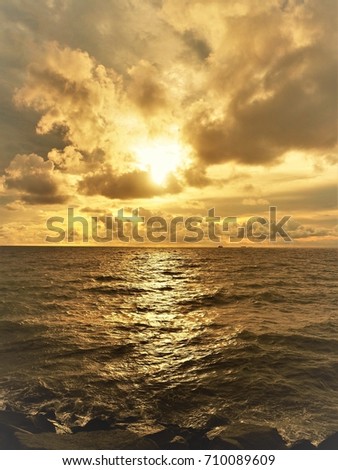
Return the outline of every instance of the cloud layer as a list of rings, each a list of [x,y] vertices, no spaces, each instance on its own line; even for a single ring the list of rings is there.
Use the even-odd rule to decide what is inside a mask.
[[[259,195],[240,189],[255,183],[249,175],[259,166],[267,170],[282,163],[291,155],[301,155],[297,170],[300,179],[308,160],[315,162],[312,177],[319,194],[318,211],[332,210],[320,190],[331,185],[332,170],[337,163],[337,53],[336,2],[331,0],[236,0],[232,2],[188,0],[100,0],[93,2],[78,0],[4,0],[0,7],[1,36],[0,49],[0,98],[3,104],[0,114],[0,172],[3,203],[13,214],[30,205],[62,205],[66,203],[95,205],[99,197],[109,201],[181,197],[179,204],[192,196],[197,202],[219,197],[219,189],[237,192],[233,197],[244,207],[259,207],[270,202],[271,187],[267,179],[261,181]],[[178,165],[168,164],[176,155],[158,147],[158,142],[167,142],[170,148],[180,148]],[[308,195],[309,183],[302,186],[302,195],[296,199],[305,211],[309,210]],[[154,158],[157,166],[170,168],[162,182],[154,181]],[[293,201],[278,189],[281,203]],[[288,177],[285,172],[281,177],[288,188]]]

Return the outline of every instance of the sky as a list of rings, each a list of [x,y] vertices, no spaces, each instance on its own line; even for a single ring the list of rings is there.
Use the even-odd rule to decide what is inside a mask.
[[[277,207],[279,217],[291,216],[285,227],[295,246],[337,246],[338,233],[337,212],[337,22],[338,14],[336,0],[95,0],[1,0],[0,5],[0,235],[0,244],[44,244],[49,233],[46,224],[51,217],[63,217],[66,223],[69,208],[83,218],[96,217],[100,231],[107,228],[107,216],[123,208],[126,214],[137,208],[146,216],[177,217],[205,217],[211,208],[221,219],[234,216],[240,225],[255,216],[268,217],[270,206]],[[82,242],[82,228],[74,227],[75,241]]]

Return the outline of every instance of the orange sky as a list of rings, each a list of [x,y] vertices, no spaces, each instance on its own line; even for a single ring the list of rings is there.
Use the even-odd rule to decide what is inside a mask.
[[[114,214],[121,208],[141,208],[149,214],[159,214],[166,218],[176,216],[205,216],[212,206],[220,217],[235,216],[242,221],[251,216],[266,216],[270,205],[277,207],[280,214],[293,216],[288,229],[296,244],[334,246],[338,235],[337,216],[337,3],[333,0],[211,0],[207,2],[192,0],[96,0],[3,0],[0,5],[0,99],[0,244],[43,244],[47,235],[46,220],[53,216],[65,217],[69,206],[83,216]]]

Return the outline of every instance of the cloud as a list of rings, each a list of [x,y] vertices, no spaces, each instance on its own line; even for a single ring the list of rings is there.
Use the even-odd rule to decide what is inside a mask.
[[[204,71],[204,83],[207,94],[196,96],[183,126],[185,139],[194,149],[199,160],[206,166],[233,160],[245,164],[271,164],[281,158],[283,154],[292,149],[304,149],[321,152],[335,147],[337,140],[336,128],[337,116],[337,80],[335,28],[335,6],[332,0],[319,3],[315,1],[281,3],[276,1],[231,2],[213,1],[212,5],[174,0],[164,0],[164,17],[182,34],[198,31],[211,48]]]
[[[9,190],[13,191],[21,195],[21,200],[29,204],[58,204],[66,202],[69,197],[63,193],[64,183],[60,175],[54,169],[54,164],[50,161],[46,161],[41,157],[34,154],[29,155],[17,155],[12,161],[5,171],[4,185]]]
[[[99,61],[107,66],[125,70],[126,66],[134,64],[142,57],[149,61],[159,60],[176,55],[178,41],[171,29],[157,14],[160,5],[152,1],[124,0],[118,1],[96,0],[95,4],[81,0],[58,0],[47,2],[43,0],[32,2],[25,0],[4,0],[1,5],[0,12],[4,21],[3,25],[6,31],[12,32],[11,41],[17,40],[23,36],[30,42],[29,46],[32,46],[32,42],[41,43],[41,40],[48,41],[55,40],[76,49],[80,48],[87,51]],[[17,56],[27,52],[31,55],[32,51],[23,43]]]
[[[58,194],[52,195],[37,195],[32,194],[28,195],[24,195],[22,196],[22,200],[26,203],[32,205],[50,205],[63,204],[69,201],[70,197],[67,195]]]
[[[162,195],[168,193],[175,193],[180,191],[181,187],[174,177],[170,178],[166,187],[159,186],[153,182],[149,173],[141,170],[136,170],[119,175],[115,173],[112,167],[106,166],[99,171],[88,175],[79,183],[79,191],[86,196],[101,195],[113,199],[123,199],[121,200],[136,198],[151,198],[158,195]]]
[[[321,238],[325,237],[338,238],[338,232],[334,229],[323,228],[310,226],[305,226],[301,225],[295,230],[288,230],[288,233],[291,238],[295,240],[313,238],[317,238],[317,237]]]
[[[4,176],[0,176],[0,194],[5,193],[6,190],[5,185],[5,178]]]
[[[208,58],[211,52],[211,49],[206,41],[199,36],[198,32],[188,30],[183,33],[183,41],[187,44],[189,48],[189,52],[193,51],[195,53],[199,60],[203,61]]]
[[[44,227],[32,221],[29,225],[28,225],[19,221],[5,224],[0,227],[0,236],[1,244],[8,245],[18,245],[43,244],[46,236],[46,232]]]
[[[16,200],[12,202],[5,205],[6,209],[10,210],[11,211],[16,211],[25,209],[25,204],[20,200]]]
[[[182,41],[175,33],[157,14],[159,7],[158,2],[149,1],[139,2],[135,0],[119,1],[98,0],[94,3],[81,0],[37,0],[33,2],[25,0],[2,0],[0,4],[0,73],[1,77],[0,96],[1,105],[0,114],[0,172],[7,166],[11,158],[18,153],[36,153],[45,157],[52,147],[60,148],[62,144],[62,123],[47,134],[34,135],[34,127],[39,114],[31,109],[15,109],[11,101],[15,89],[21,89],[25,80],[25,70],[31,64],[39,65],[41,72],[45,56],[53,52],[48,44],[57,43],[73,51],[85,52],[98,63],[127,77],[127,70],[143,59],[150,63],[163,64],[174,61],[181,52]],[[107,112],[116,113],[115,108],[108,105]],[[45,90],[41,83],[36,83],[36,89]],[[75,66],[79,65],[79,59],[73,56]],[[54,74],[56,69],[51,70],[48,64],[47,72]],[[65,104],[61,95],[60,108]],[[88,130],[87,126],[83,133],[84,138]],[[64,67],[64,61],[60,60],[60,66]],[[93,130],[97,125],[94,120]],[[32,77],[28,81],[33,84]]]
[[[118,76],[112,71],[97,63],[88,53],[78,50],[73,50],[68,47],[61,48],[55,41],[44,45],[41,58],[30,65],[26,84],[16,92],[15,99],[16,106],[29,107],[43,114],[37,125],[37,134],[46,134],[56,129],[63,133],[65,141],[71,143],[79,149],[88,152],[92,152],[99,148],[106,149],[114,132],[114,118],[117,113],[117,99],[119,84]]]
[[[310,187],[310,185],[301,191],[297,190],[290,190],[286,189],[282,191],[271,192],[268,196],[270,201],[278,206],[282,210],[299,210],[297,211],[308,210],[310,214],[316,211],[335,211],[337,208],[337,184],[327,183],[329,184],[322,184]]]
[[[337,165],[338,163],[338,155],[336,155],[330,154],[332,155],[328,155],[324,157],[325,160],[329,165],[334,166],[332,165]]]
[[[85,171],[84,164],[84,158],[82,153],[77,150],[74,146],[68,145],[63,150],[54,148],[48,154],[48,160],[52,162],[60,171],[70,174],[80,174]],[[99,159],[96,160],[99,161]]]
[[[242,188],[238,191],[223,194],[219,193],[218,194],[207,192],[200,196],[200,202],[204,204],[205,211],[210,208],[215,208],[216,214],[222,217],[232,216],[241,217],[261,216],[265,217],[269,217],[269,206],[273,206],[277,207],[278,217],[289,215],[297,219],[299,224],[322,227],[331,227],[336,224],[337,198],[337,185],[331,183],[314,185],[314,181],[309,181],[308,185],[304,187],[300,190],[296,187],[292,188],[286,187],[282,189],[265,188],[264,194],[260,195],[255,186],[247,185],[247,195]],[[246,197],[243,199],[244,193]]]
[[[157,113],[168,105],[168,100],[166,94],[166,85],[161,81],[158,68],[146,61],[142,60],[137,65],[130,68],[128,72],[131,79],[128,88],[128,96],[142,112],[145,116]]]
[[[166,118],[165,108],[169,107],[169,98],[167,94],[167,86],[162,79],[159,69],[143,59],[136,65],[128,69],[128,76],[125,80],[111,68],[107,68],[100,64],[86,52],[63,47],[55,42],[45,44],[38,59],[29,66],[26,84],[15,93],[15,102],[18,107],[31,108],[38,112],[41,116],[36,129],[38,134],[42,135],[57,132],[63,135],[65,145],[64,149],[55,148],[50,150],[47,157],[63,172],[73,174],[92,173],[95,167],[103,163],[113,167],[116,173],[130,173],[138,164],[134,149],[144,140],[154,141],[158,135],[166,135],[176,132],[169,129],[172,118]],[[163,127],[168,123],[168,129],[163,133]],[[135,106],[142,114],[135,113]],[[157,120],[157,115],[161,110],[161,116]],[[146,119],[154,115],[156,119]]]
[[[247,198],[242,201],[243,206],[244,205],[249,206],[267,206],[269,205],[269,201],[265,199],[261,198],[256,199],[254,198]]]
[[[196,163],[192,163],[184,172],[184,175],[186,183],[190,186],[201,188],[209,185],[212,184],[212,180],[206,175],[206,169],[203,165],[199,165],[198,162],[194,162]]]
[[[96,215],[97,214],[104,214],[108,211],[102,207],[89,207],[87,206],[80,209],[80,212],[92,214]]]
[[[164,110],[171,104],[167,92],[167,86],[164,82],[158,67],[143,60],[128,70],[128,76],[125,80],[113,70],[98,64],[94,58],[84,51],[70,49],[54,42],[45,44],[40,58],[29,66],[26,84],[16,92],[15,99],[17,106],[32,108],[42,115],[37,125],[37,133],[44,134],[57,130],[63,134],[66,145],[63,149],[53,148],[48,153],[48,158],[59,172],[70,175],[81,175],[80,192],[86,196],[101,195],[112,198],[149,197],[162,194],[179,192],[182,188],[175,177],[169,175],[166,186],[162,188],[151,181],[148,172],[138,171],[142,163],[135,151],[147,135],[150,144],[155,141],[158,134],[162,135],[166,117]],[[169,130],[164,133],[169,144],[173,143],[167,135],[176,131]],[[161,112],[160,120],[146,119]],[[164,148],[161,152],[157,158],[167,158]],[[36,200],[30,197],[26,200],[34,204]],[[133,105],[141,112],[142,116],[138,116]]]

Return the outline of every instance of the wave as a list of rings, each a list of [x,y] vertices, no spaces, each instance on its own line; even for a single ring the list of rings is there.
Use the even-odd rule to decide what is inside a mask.
[[[16,336],[21,336],[25,335],[25,336],[34,334],[39,335],[43,334],[47,328],[47,327],[41,324],[35,322],[33,323],[29,323],[25,321],[20,321],[0,320],[0,330],[3,340],[8,341],[11,339],[7,336],[12,334]]]
[[[126,279],[125,277],[116,275],[102,275],[95,277],[94,280],[99,282],[103,282],[120,281],[125,281]]]
[[[68,351],[60,353],[55,354],[54,358],[61,358],[79,356],[83,356],[94,357],[98,353],[102,357],[111,358],[120,356],[131,352],[135,345],[131,343],[120,345],[109,345],[111,346],[104,345],[92,347],[79,347],[75,349]]]
[[[287,350],[294,349],[299,349],[304,352],[309,351],[312,353],[333,353],[335,350],[338,360],[338,340],[333,338],[327,339],[316,336],[309,336],[293,333],[285,334],[285,335],[273,333],[265,333],[257,336],[257,340],[261,343],[267,345],[276,347],[279,346],[286,348]]]
[[[220,305],[239,301],[247,298],[247,295],[233,294],[230,293],[223,288],[219,288],[213,292],[205,293],[194,295],[190,298],[185,299],[178,302],[181,305],[185,305],[193,307]]]
[[[253,292],[249,290],[243,292],[244,289],[238,289],[237,294],[224,288],[220,288],[212,292],[194,295],[190,298],[179,301],[179,305],[186,305],[192,307],[215,306],[219,306],[242,302],[260,303],[272,303],[270,304],[288,302],[290,298],[286,295],[279,294],[271,290],[266,290],[259,292]]]
[[[124,295],[128,296],[130,295],[146,293],[147,291],[146,289],[135,287],[121,287],[115,286],[117,287],[103,286],[102,287],[96,286],[98,287],[93,287],[85,288],[84,290],[88,292],[92,292],[101,294],[110,295]]]

